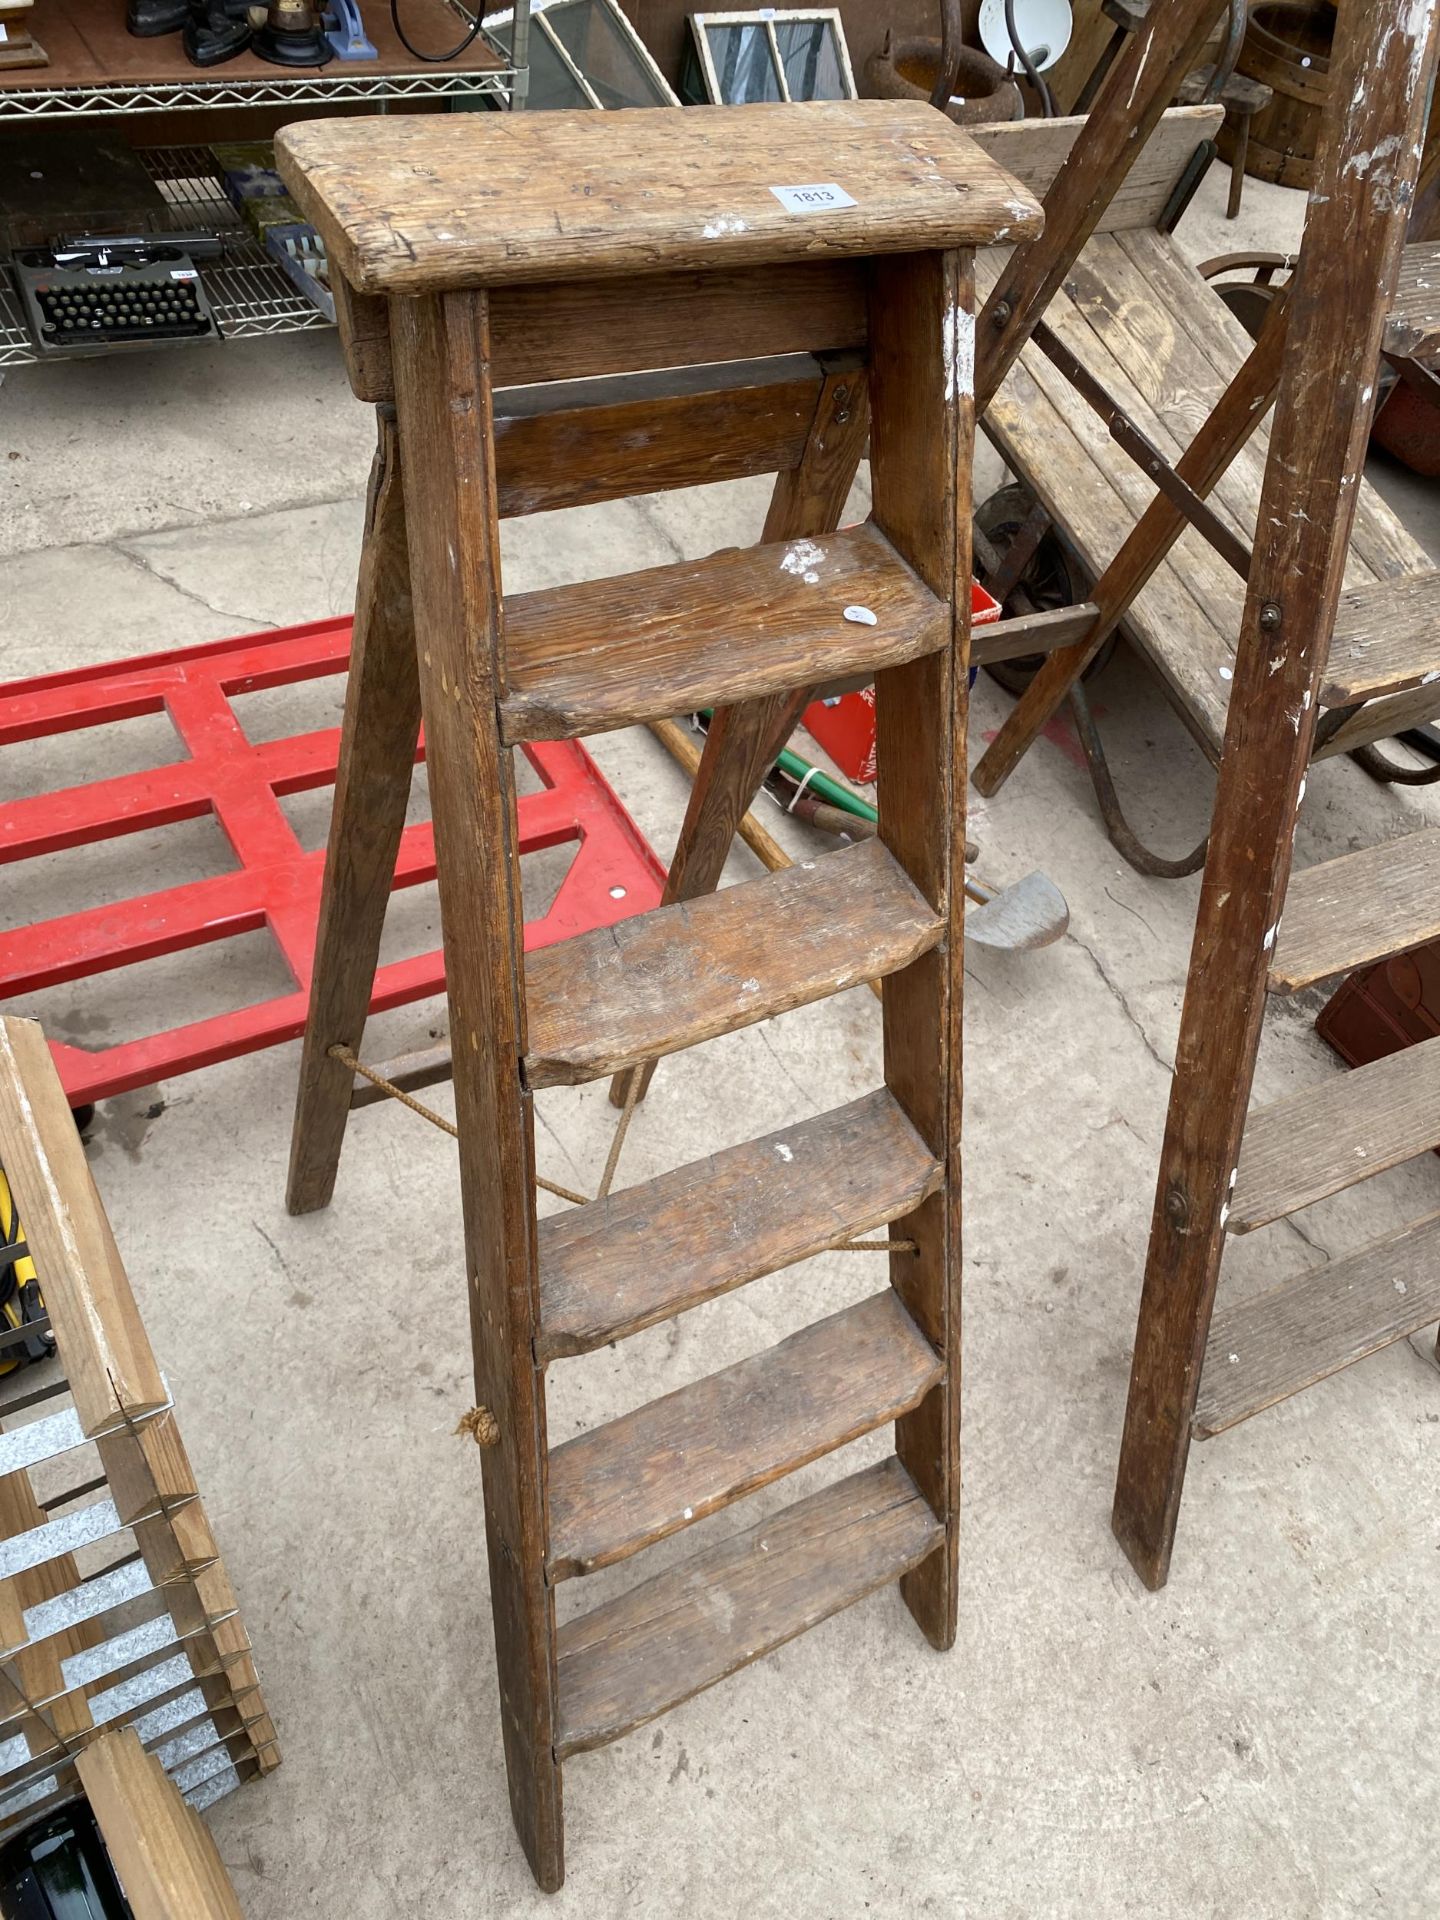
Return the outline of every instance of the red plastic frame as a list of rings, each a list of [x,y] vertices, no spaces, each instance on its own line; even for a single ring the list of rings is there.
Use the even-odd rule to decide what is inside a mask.
[[[305,851],[285,816],[278,797],[334,783],[340,729],[328,728],[252,745],[230,703],[231,696],[345,672],[348,665],[351,622],[324,621],[0,685],[0,745],[166,712],[190,757],[176,763],[66,788],[0,806],[0,862],[15,862],[213,813],[235,853],[239,869],[113,904],[93,906],[0,935],[0,998],[10,998],[267,927],[297,984],[295,992],[92,1052],[57,1042],[51,1045],[70,1103],[76,1106],[292,1039],[304,1029],[325,850]],[[523,748],[545,789],[518,800],[521,854],[576,840],[577,852],[546,914],[526,924],[525,947],[535,949],[658,905],[666,871],[582,745],[567,741]],[[438,951],[387,964],[377,972],[371,1010],[390,1009],[444,990],[443,955]],[[397,865],[396,890],[434,878],[433,833],[428,822],[406,828]]]

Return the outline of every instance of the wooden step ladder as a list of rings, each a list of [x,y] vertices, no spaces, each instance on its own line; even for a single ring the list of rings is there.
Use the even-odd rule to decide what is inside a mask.
[[[1302,253],[1289,289],[1287,334],[1163,1144],[1113,1516],[1115,1532],[1145,1583],[1158,1588],[1167,1578],[1190,1438],[1207,1438],[1440,1316],[1435,1217],[1211,1318],[1226,1236],[1273,1222],[1440,1142],[1440,1041],[1428,1044],[1247,1115],[1267,991],[1284,992],[1434,937],[1436,837],[1423,833],[1290,877],[1295,823],[1323,712],[1418,686],[1440,674],[1440,582],[1434,574],[1342,594],[1341,582],[1373,410],[1377,368],[1398,271],[1440,42],[1434,8],[1380,0],[1340,11],[1327,112]]]
[[[880,1586],[895,1580],[928,1640],[947,1648],[956,1628],[963,844],[975,246],[1039,229],[1036,202],[928,107],[868,102],[820,106],[313,123],[280,135],[281,168],[338,267],[352,384],[384,404],[292,1158],[291,1208],[322,1205],[331,1192],[423,706],[450,1004],[453,1069],[496,1650],[513,1818],[541,1886],[563,1879],[561,1761],[635,1727]],[[759,702],[788,727],[818,680],[876,675],[880,829],[876,840],[523,957],[511,746],[669,716],[699,703]],[[860,1101],[554,1218],[537,1220],[533,1091],[621,1071],[883,976],[884,1086]],[[552,1449],[546,1437],[545,1369],[879,1226],[891,1286],[754,1357]],[[496,541],[501,514],[784,468],[762,544],[747,552],[506,600]],[[895,1423],[893,1456],[658,1574],[556,1632],[554,1585],[622,1560],[861,1435]],[[868,390],[874,513],[863,529],[801,540],[859,454]]]

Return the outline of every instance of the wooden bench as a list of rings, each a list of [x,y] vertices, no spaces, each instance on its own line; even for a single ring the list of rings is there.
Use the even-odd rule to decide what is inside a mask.
[[[1167,195],[1161,187],[1115,200],[1105,232],[1095,234],[1045,315],[1050,329],[1173,464],[1206,419],[1254,343],[1175,241],[1155,226]],[[1372,488],[1363,481],[1323,704],[1338,711],[1318,737],[1317,759],[1395,734],[1440,711],[1440,685],[1427,685],[1427,635],[1440,603],[1440,582],[1426,553]],[[1090,583],[1102,575],[1157,490],[1063,373],[1034,343],[1027,346],[980,423],[1004,459],[1049,512]],[[1213,763],[1219,759],[1245,584],[1196,530],[1187,530],[1132,605],[1121,630],[1151,663],[1177,710]],[[1263,423],[1209,496],[1211,505],[1231,531],[1252,542],[1269,437]],[[1141,162],[1147,181],[1177,172],[1195,143],[1218,125],[1221,109],[1200,107],[1168,113]],[[1021,145],[1028,127],[985,129],[985,143],[995,158],[1034,188],[1037,180]],[[982,298],[995,285],[1007,254],[992,248],[976,263]],[[1049,140],[1073,139],[1083,120],[1050,122]]]

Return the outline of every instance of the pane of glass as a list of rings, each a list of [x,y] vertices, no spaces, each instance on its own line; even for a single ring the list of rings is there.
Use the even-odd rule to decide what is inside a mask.
[[[529,37],[530,85],[526,110],[585,108],[591,104],[547,37],[537,18],[533,18]],[[513,53],[513,22],[507,21],[486,29],[504,48],[507,54]]]
[[[629,39],[623,26],[603,0],[565,0],[564,4],[549,7],[544,16],[606,108],[639,107],[669,104],[668,98]]]
[[[789,21],[776,23],[775,32],[788,87],[793,101],[837,100],[849,97],[832,22]]]
[[[721,104],[741,104],[779,100],[783,98],[777,73],[771,58],[767,36],[763,25],[708,26],[705,30],[719,84]]]

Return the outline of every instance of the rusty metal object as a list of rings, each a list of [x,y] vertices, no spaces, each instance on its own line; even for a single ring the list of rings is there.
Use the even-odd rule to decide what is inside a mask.
[[[955,51],[945,112],[952,121],[961,125],[1023,119],[1024,105],[1019,86],[1002,67],[981,50],[962,45]],[[931,100],[946,82],[943,42],[927,37],[896,39],[891,33],[881,51],[871,56],[865,68],[866,93],[874,97]]]

